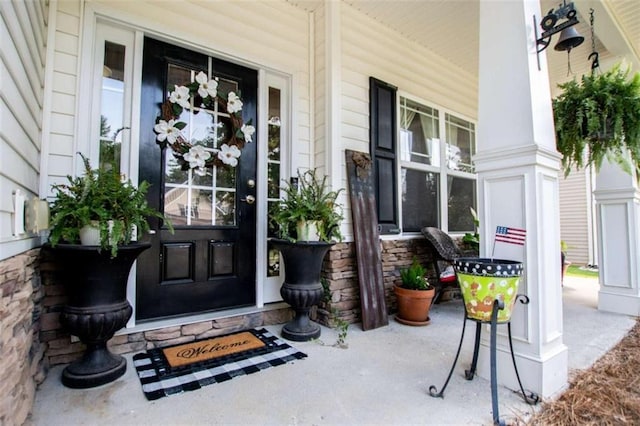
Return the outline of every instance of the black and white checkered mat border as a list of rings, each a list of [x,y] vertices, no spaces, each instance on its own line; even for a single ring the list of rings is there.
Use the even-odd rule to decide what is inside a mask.
[[[226,381],[238,376],[251,374],[269,368],[307,357],[307,355],[292,347],[265,329],[253,329],[248,331],[264,342],[265,346],[260,348],[226,356],[211,360],[176,368],[171,368],[163,354],[162,349],[158,348],[134,355],[133,362],[140,380],[144,394],[148,400],[155,400],[169,395],[197,389],[215,383]]]

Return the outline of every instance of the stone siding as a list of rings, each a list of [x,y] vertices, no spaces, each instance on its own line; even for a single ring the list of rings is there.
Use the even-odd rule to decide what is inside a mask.
[[[360,295],[355,248],[355,243],[341,243],[334,245],[324,260],[322,277],[326,295],[312,314],[312,318],[324,325],[331,327],[336,326],[336,321],[343,321],[349,323],[361,322]],[[412,262],[415,256],[431,275],[429,279],[435,279],[434,272],[431,262],[431,255],[425,239],[421,237],[412,239],[392,240],[380,240],[381,247],[382,269],[386,304],[388,312],[392,313],[396,311],[396,301],[393,292],[393,285],[400,282],[400,269],[408,267]]]
[[[44,361],[45,345],[39,342],[39,324],[43,294],[38,267],[38,249],[34,249],[0,262],[0,425],[21,425],[25,423],[32,409],[37,385],[43,381],[46,375],[46,365]]]

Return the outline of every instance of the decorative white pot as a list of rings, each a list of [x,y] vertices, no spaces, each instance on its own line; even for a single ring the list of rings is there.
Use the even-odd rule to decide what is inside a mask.
[[[318,221],[299,221],[296,228],[297,232],[298,241],[320,241],[320,236],[318,232]]]
[[[100,246],[100,232],[99,223],[96,221],[92,221],[92,223],[83,227],[79,231],[81,244],[91,246]]]
[[[91,221],[90,225],[86,225],[79,230],[81,245],[97,246],[101,244],[100,229],[98,221]],[[114,221],[110,219],[107,223],[108,227],[109,243],[112,244],[117,244],[117,239],[113,233]]]

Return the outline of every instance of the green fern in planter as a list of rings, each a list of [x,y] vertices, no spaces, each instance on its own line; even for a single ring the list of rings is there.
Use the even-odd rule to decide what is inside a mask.
[[[51,213],[49,241],[52,247],[61,242],[76,244],[80,242],[79,232],[82,227],[96,222],[100,230],[101,249],[109,250],[112,257],[116,257],[118,245],[131,243],[132,232],[135,228],[138,239],[150,229],[148,221],[148,217],[157,217],[163,221],[173,233],[172,223],[162,214],[149,206],[145,197],[150,184],[143,180],[136,189],[129,180],[123,181],[117,170],[92,169],[87,158],[80,154],[85,166],[84,175],[76,177],[67,176],[67,184],[57,184],[52,187],[55,198],[51,204]]]
[[[558,151],[564,155],[562,163],[566,176],[574,166],[578,168],[593,164],[598,170],[605,158],[622,166],[626,171],[637,170],[640,164],[640,73],[636,73],[633,77],[629,79],[629,70],[624,70],[618,65],[608,71],[591,75],[584,75],[579,83],[576,79],[558,86],[564,91],[553,102],[553,107]]]
[[[425,276],[426,271],[420,264],[414,256],[413,262],[410,267],[400,271],[401,277],[402,282],[401,287],[406,289],[415,290],[429,290],[431,287],[428,281]]]
[[[340,225],[343,219],[343,213],[342,206],[336,201],[343,188],[334,191],[330,190],[326,175],[320,178],[316,175],[316,170],[312,169],[302,173],[298,171],[298,184],[296,185],[285,182],[284,190],[284,198],[271,208],[269,214],[270,225],[277,231],[279,237],[292,241],[296,241],[296,232],[295,227],[299,221],[317,221],[320,241],[328,242],[335,239],[341,241],[342,237],[340,230]]]

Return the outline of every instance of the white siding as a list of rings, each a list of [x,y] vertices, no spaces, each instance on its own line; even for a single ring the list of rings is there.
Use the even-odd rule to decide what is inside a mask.
[[[342,75],[341,102],[340,145],[333,148],[340,150],[343,187],[347,187],[344,150],[349,149],[369,152],[369,77],[374,77],[398,87],[399,91],[407,93],[473,119],[477,118],[477,76],[468,74],[427,49],[405,39],[398,33],[383,26],[370,18],[343,4],[341,22],[342,41],[341,50]],[[351,213],[345,210],[345,217],[351,223]]]
[[[38,244],[40,240],[26,235],[14,237],[13,220],[14,215],[13,194],[16,189],[20,189],[30,198],[38,198],[44,87],[48,8],[45,1],[19,2],[0,1],[0,8],[0,102],[0,260],[16,255]]]
[[[589,222],[589,210],[592,206],[589,202],[591,196],[589,175],[587,170],[573,170],[568,177],[559,179],[560,211],[561,240],[568,244],[567,259],[573,263],[583,265],[590,263],[589,240],[589,233],[591,228]]]
[[[47,177],[43,185],[43,192],[49,195],[53,184],[65,181],[68,174],[73,174],[73,157],[76,150],[74,141],[76,126],[76,109],[77,99],[76,94],[78,82],[77,76],[79,63],[78,52],[80,41],[81,4],[77,1],[59,1],[57,5],[54,37],[53,44],[52,85],[50,94],[51,102],[48,133],[43,136],[43,141],[46,145],[47,159],[46,169]]]

